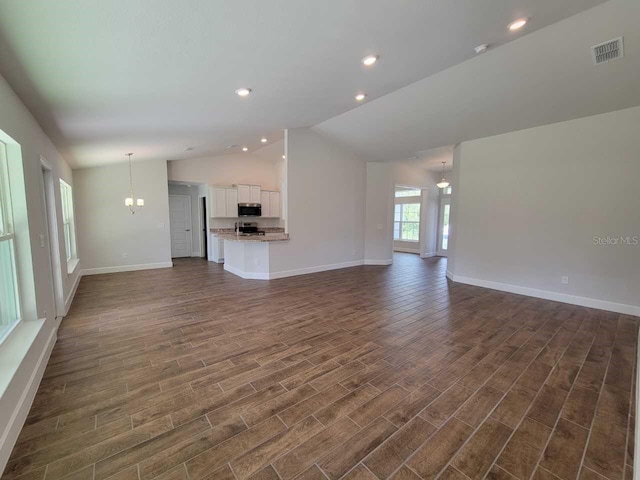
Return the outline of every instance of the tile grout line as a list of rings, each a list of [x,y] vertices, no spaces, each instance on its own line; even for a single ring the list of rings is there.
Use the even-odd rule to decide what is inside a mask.
[[[584,462],[591,438],[592,433],[602,395],[613,356],[613,351],[618,339],[619,315],[616,322],[616,332],[611,346],[611,350],[608,356],[607,364],[598,393],[598,398],[594,410],[593,416],[589,427],[586,441],[583,450],[578,470],[578,476],[584,466]],[[623,466],[623,479],[624,477],[624,464]],[[601,476],[608,478],[605,474]],[[625,443],[625,451],[626,449],[626,441]],[[585,356],[585,362],[587,361]]]
[[[566,321],[565,319],[558,327],[550,338],[540,349],[536,355],[527,365],[511,384],[509,388],[495,405],[483,419],[481,423],[474,430],[465,440],[461,446],[456,450],[451,458],[444,466],[434,477],[436,480],[450,464],[455,467],[452,463],[459,452],[469,443],[470,439],[474,436],[484,423],[493,413],[512,388],[525,373],[542,352],[555,337],[562,328]],[[550,318],[548,321],[541,325],[531,337],[519,348],[510,355],[501,366],[519,350],[527,344],[540,330],[545,324],[552,321]],[[489,472],[497,459],[513,435],[517,428],[516,426],[500,451],[495,458],[488,471]],[[413,454],[405,459],[404,463],[409,469],[410,467],[407,463],[429,439],[427,439],[420,447],[413,452]],[[474,391],[474,394],[486,385],[497,371],[497,369],[478,389]],[[528,412],[542,390],[543,383],[527,410]],[[447,422],[456,415],[456,414],[464,405],[466,401],[448,418]],[[526,416],[526,412],[518,424],[519,425]],[[553,370],[553,366],[550,372],[545,380],[546,381]],[[569,342],[563,353],[568,347],[571,342]],[[423,478],[420,474],[418,477]],[[574,337],[577,333],[576,330]],[[397,470],[392,473],[397,472]]]
[[[550,319],[544,323],[516,350],[506,359],[494,373],[490,376],[449,416],[445,422],[441,425],[418,447],[391,473],[390,477],[399,471],[404,465],[417,474],[408,464],[410,460],[433,436],[461,410],[469,399],[489,382],[495,374],[506,362],[510,358],[530,341],[540,330],[546,323],[552,321]],[[482,420],[480,423],[466,439],[464,443],[456,450],[451,458],[439,472],[434,477],[434,479],[438,478],[456,456],[464,447],[506,396],[513,386],[526,371],[542,351],[555,336],[565,322],[563,322],[554,332],[550,339],[543,345],[538,353],[527,365],[514,381],[496,404]],[[438,396],[413,417],[418,416],[441,396]],[[385,443],[388,439],[372,451],[367,457],[372,454]],[[443,392],[443,394],[458,383],[456,382]],[[523,329],[525,327],[520,327],[514,334]],[[421,479],[423,476],[418,475]]]
[[[637,372],[636,372],[638,360],[637,357],[637,349],[634,345],[634,361],[632,369],[632,375],[631,390],[629,393],[629,403],[626,428],[625,451],[623,467],[623,480],[627,480],[627,459],[629,456],[629,447],[631,438],[634,438],[635,432],[635,425],[631,425],[631,414],[633,411],[634,405],[633,407],[634,394],[636,387],[637,377],[636,379]],[[634,428],[634,435],[631,434],[631,428]],[[638,337],[638,332],[634,332],[635,336]],[[635,465],[633,465],[631,469],[635,470]]]
[[[602,325],[601,319],[591,341],[591,342],[578,371],[576,374],[563,403],[558,412],[558,416],[556,419],[545,444],[540,450],[536,464],[527,480],[530,480],[534,475],[539,465],[540,460],[543,456],[556,428],[559,421],[562,417],[562,412],[567,401],[573,390],[577,378],[584,365],[589,352],[595,343],[599,330]],[[583,324],[581,324],[581,327],[577,330],[560,357],[554,365],[531,403],[520,420],[507,441],[494,460],[489,470],[495,466],[497,466],[517,478],[517,476],[501,465],[497,465],[497,461],[514,435],[517,430],[522,424],[527,417],[528,413],[540,394],[542,388],[550,377],[553,371],[564,355],[577,335]]]
[[[587,438],[584,445],[580,462],[578,466],[578,475],[579,475],[584,462],[592,431],[592,427],[596,417],[597,408],[599,404],[606,379],[612,356],[613,350],[617,336],[617,327],[616,331],[607,362],[607,367],[603,376],[598,393],[598,400],[595,407],[594,412],[590,426],[587,430]],[[587,353],[576,376],[561,408],[553,428],[539,456],[530,478],[532,478],[538,468],[545,468],[540,466],[540,462],[544,456],[553,435],[562,416],[562,412],[570,395],[575,387],[577,377],[587,361],[588,353]],[[604,324],[603,320],[601,319],[597,330],[591,345],[591,349],[596,342],[600,329]],[[616,327],[619,325],[616,321]]]

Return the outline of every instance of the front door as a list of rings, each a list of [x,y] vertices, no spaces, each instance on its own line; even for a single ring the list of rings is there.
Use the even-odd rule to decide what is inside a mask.
[[[449,242],[449,230],[450,216],[451,202],[450,198],[442,198],[441,201],[439,219],[438,244],[438,250],[437,254],[440,256],[448,256]]]
[[[185,257],[192,257],[192,232],[191,209],[191,198],[186,195],[169,195],[170,217],[171,247],[172,258]]]

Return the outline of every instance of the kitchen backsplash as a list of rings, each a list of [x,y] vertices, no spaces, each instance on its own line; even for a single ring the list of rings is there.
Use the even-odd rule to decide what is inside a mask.
[[[222,219],[210,219],[210,228],[234,228],[235,222],[239,220],[245,222],[256,222],[258,225],[258,227],[284,227],[284,220],[280,219],[272,218],[246,217],[241,219],[226,218]]]

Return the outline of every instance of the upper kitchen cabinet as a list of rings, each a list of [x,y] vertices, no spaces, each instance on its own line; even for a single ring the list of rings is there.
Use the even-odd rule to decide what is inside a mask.
[[[280,218],[281,214],[280,199],[280,192],[272,191],[261,191],[261,201],[260,201],[262,208],[262,217],[275,218]]]
[[[238,197],[238,203],[261,203],[261,187],[257,185],[248,185],[240,184],[237,185]]]
[[[273,191],[269,192],[270,200],[270,217],[277,218],[281,218],[281,196],[280,192]]]
[[[236,188],[228,187],[210,187],[209,197],[210,201],[209,209],[212,218],[234,218],[238,217],[238,191]]]
[[[261,197],[260,201],[261,205],[261,216],[264,217],[270,217],[270,192],[266,191],[261,191]]]
[[[238,217],[238,190],[234,188],[226,188],[226,209],[227,217],[234,217],[232,218]]]

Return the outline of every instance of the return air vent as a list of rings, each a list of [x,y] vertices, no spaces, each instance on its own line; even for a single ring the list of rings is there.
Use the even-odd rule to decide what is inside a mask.
[[[606,63],[619,58],[622,58],[624,54],[623,45],[623,37],[618,37],[618,38],[596,45],[592,47],[592,56],[595,65]]]

